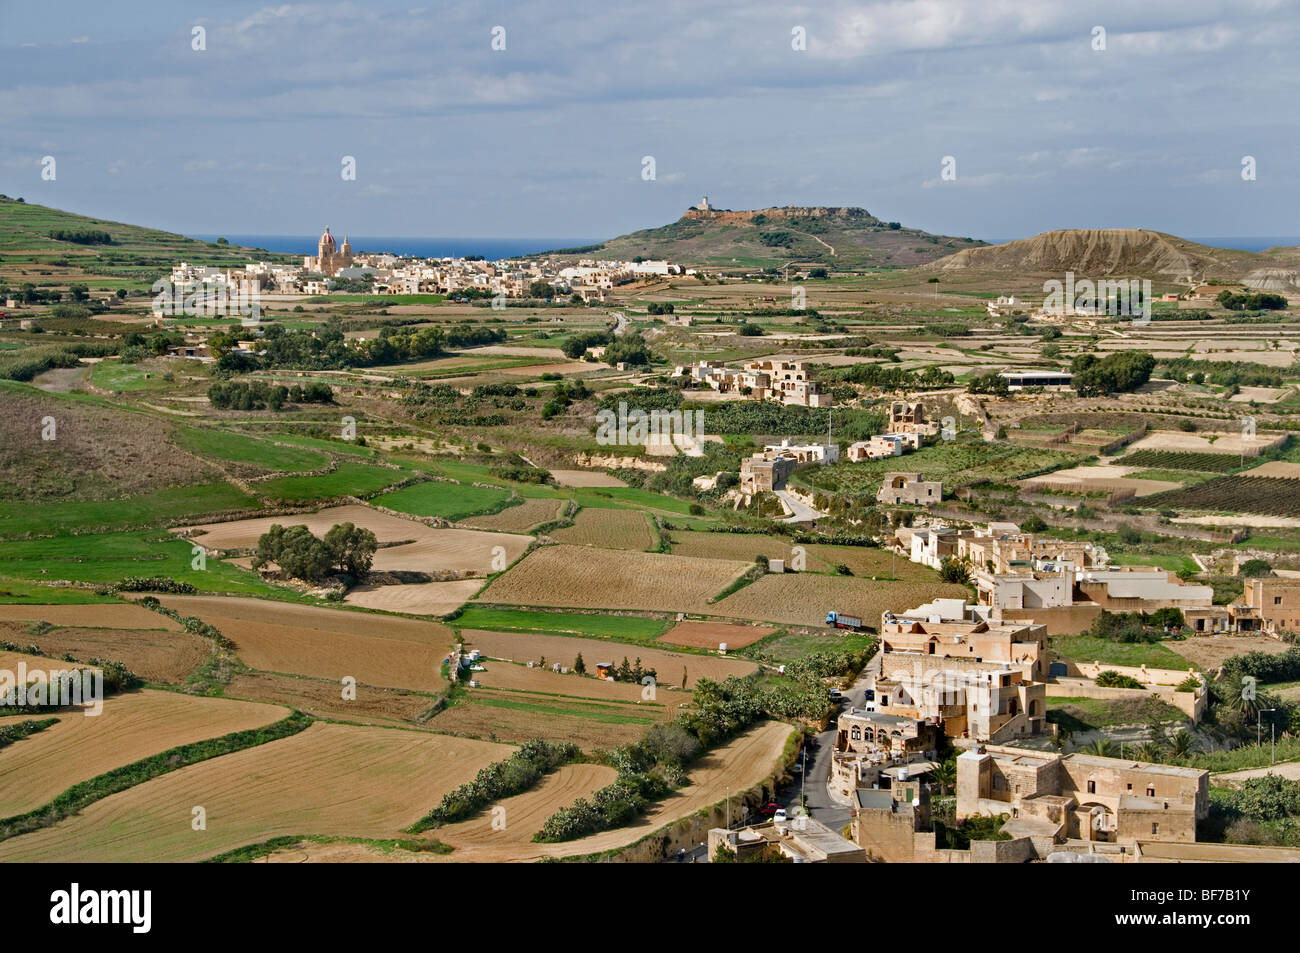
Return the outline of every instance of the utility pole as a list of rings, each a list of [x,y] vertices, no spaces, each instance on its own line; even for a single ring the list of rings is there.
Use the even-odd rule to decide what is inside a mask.
[[[1268,709],[1260,709],[1258,714],[1260,719],[1257,723],[1257,745],[1262,746],[1261,728],[1262,724],[1262,714],[1265,712],[1273,713],[1277,711],[1276,707]],[[1270,718],[1271,737],[1273,740],[1271,763],[1275,760],[1275,729],[1274,720]]]

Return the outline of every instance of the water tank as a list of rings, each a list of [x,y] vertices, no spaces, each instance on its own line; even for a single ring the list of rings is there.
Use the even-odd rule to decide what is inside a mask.
[[[720,655],[727,655],[727,642],[720,642],[719,644],[718,651]]]

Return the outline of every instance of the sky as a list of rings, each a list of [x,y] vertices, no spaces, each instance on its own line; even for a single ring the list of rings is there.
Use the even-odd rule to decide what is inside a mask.
[[[1300,200],[1300,0],[1152,0],[1090,3],[1073,0],[889,0],[877,3],[675,2],[477,2],[415,6],[378,3],[258,4],[245,2],[0,0],[0,193],[76,212],[192,234],[315,234],[322,229],[367,236],[606,237],[673,221],[705,193],[717,208],[747,209],[781,205],[860,206],[887,220],[959,237],[1014,238],[1066,227],[1145,227],[1187,236],[1297,235]],[[344,178],[346,156],[355,160],[355,178]]]

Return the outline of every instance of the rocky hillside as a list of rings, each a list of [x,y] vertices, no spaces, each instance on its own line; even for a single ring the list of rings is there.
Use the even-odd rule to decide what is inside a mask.
[[[1066,229],[994,246],[966,249],[926,265],[924,270],[938,272],[1007,273],[1058,276],[1070,271],[1081,277],[1119,276],[1148,278],[1168,284],[1241,283],[1260,290],[1289,291],[1300,289],[1300,248],[1279,248],[1257,253],[1211,247],[1160,232],[1138,229]]]
[[[635,232],[575,252],[575,257],[667,259],[686,264],[731,271],[741,271],[797,265],[821,265],[833,271],[907,267],[930,262],[957,251],[983,245],[974,239],[935,235],[894,222],[884,222],[860,207],[784,207],[744,211],[692,208],[671,225]]]

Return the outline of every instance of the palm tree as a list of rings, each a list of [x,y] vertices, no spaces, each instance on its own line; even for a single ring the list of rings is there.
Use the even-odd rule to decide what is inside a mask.
[[[934,782],[939,788],[940,795],[945,794],[954,788],[957,782],[957,767],[955,758],[950,758],[940,763],[936,763],[930,773]]]
[[[1177,759],[1184,759],[1194,752],[1196,745],[1196,739],[1187,729],[1181,729],[1169,740],[1170,754]]]
[[[1114,757],[1115,751],[1114,743],[1108,739],[1102,739],[1098,738],[1080,749],[1085,754],[1108,758]]]
[[[1154,741],[1149,741],[1142,744],[1137,748],[1136,753],[1138,760],[1145,762],[1156,763],[1160,763],[1164,757],[1165,753],[1163,746]]]

